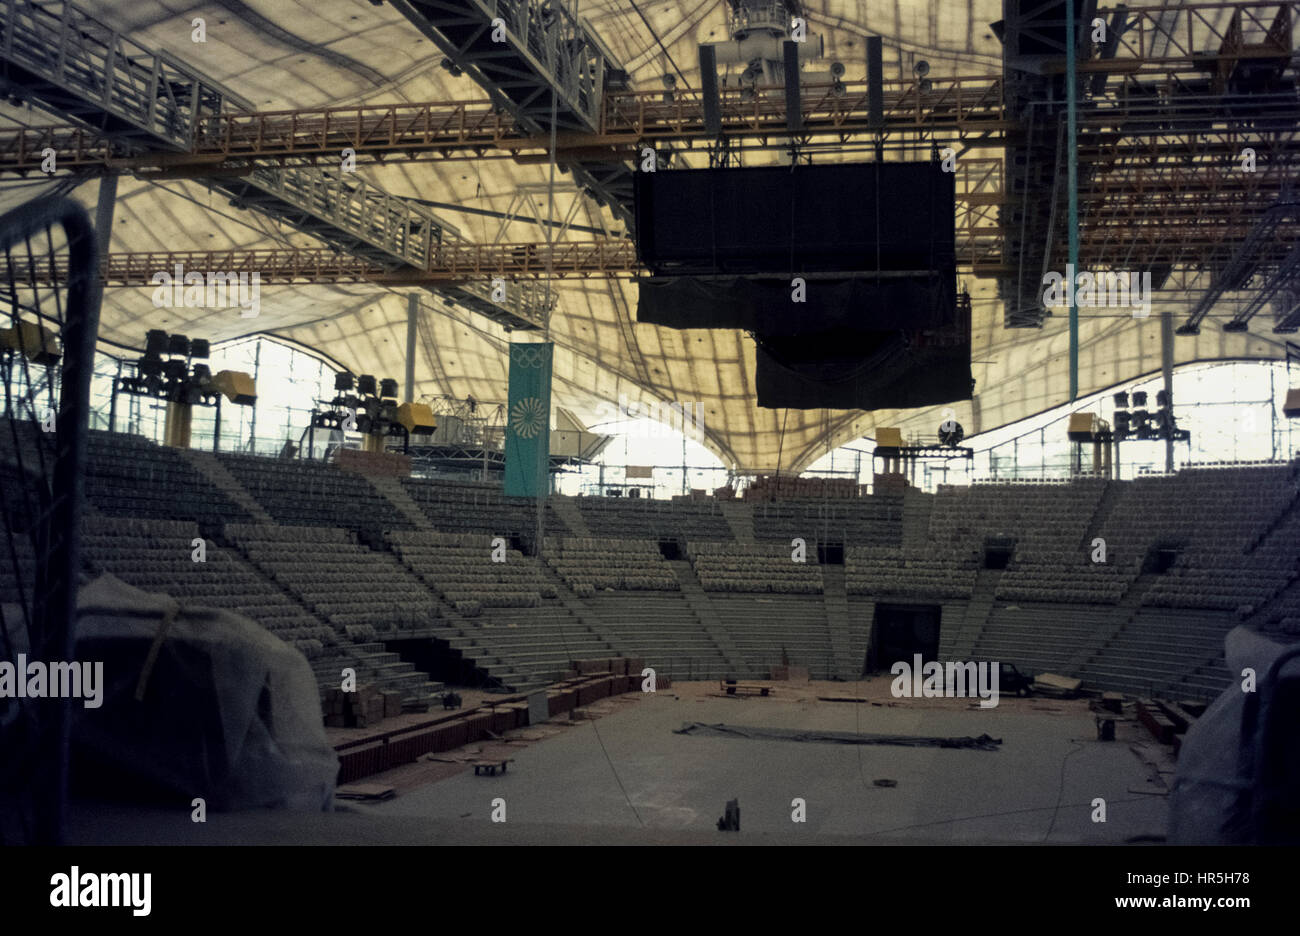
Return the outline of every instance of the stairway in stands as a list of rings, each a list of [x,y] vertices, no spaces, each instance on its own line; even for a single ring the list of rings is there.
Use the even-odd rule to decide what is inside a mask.
[[[580,624],[599,637],[611,649],[611,655],[629,655],[617,649],[618,642],[607,626],[602,616],[578,598],[563,579],[549,564],[542,562],[538,564],[543,580],[555,586],[558,599]]]
[[[548,499],[548,503],[554,509],[555,513],[574,536],[585,537],[589,538],[593,535],[584,518],[581,511],[572,498],[561,496],[555,496]]]
[[[743,501],[723,499],[718,501],[722,514],[736,541],[743,544],[751,544],[755,542],[752,506],[748,503]]]
[[[845,582],[844,566],[840,565],[822,565],[823,597],[834,665],[834,675],[841,679],[855,679],[860,673],[863,658],[854,656],[852,648],[849,608]]]
[[[934,495],[909,489],[904,495],[903,502],[902,529],[901,542],[905,555],[915,555],[925,552],[929,542],[929,524],[934,502]]]
[[[221,463],[212,453],[191,449],[178,449],[179,453],[189,461],[195,469],[236,504],[244,509],[259,523],[273,524],[275,521]]]
[[[404,712],[426,712],[438,703],[445,686],[441,683],[430,679],[428,674],[415,668],[411,663],[402,661],[398,653],[388,651],[382,642],[345,645],[339,655],[319,658],[311,661],[318,685],[322,689],[342,687],[344,667],[352,668],[356,674],[356,684],[387,692],[395,692],[402,696]]]
[[[1091,553],[1093,540],[1100,535],[1100,531],[1106,527],[1118,498],[1118,484],[1114,481],[1108,481],[1087,524],[1080,545],[1081,547]]]
[[[1291,486],[1290,495],[1281,504],[1277,512],[1255,535],[1245,549],[1248,554],[1256,551],[1281,527],[1287,524],[1300,509],[1300,460],[1294,462],[1288,476],[1288,482]]]
[[[678,580],[683,596],[703,629],[721,653],[730,672],[738,676],[744,674],[746,664],[744,658],[727,633],[704,591],[690,562],[685,560],[673,560],[668,563]],[[752,678],[755,674],[747,674]]]
[[[943,640],[941,629],[941,655],[945,660],[965,661],[974,659],[975,649],[984,630],[994,603],[997,586],[1002,574],[1002,570],[980,568],[977,573],[976,581],[962,620],[947,642]]]
[[[432,530],[433,526],[429,519],[405,490],[398,478],[384,476],[374,477],[366,476],[369,482],[399,513],[407,519],[419,530]]]
[[[1101,650],[1117,638],[1133,621],[1142,605],[1142,598],[1159,577],[1148,572],[1138,575],[1129,586],[1117,604],[1111,625],[1106,631],[1097,633],[1095,642],[1092,647],[1080,651],[1067,663],[1067,674],[1077,676],[1083,671],[1087,663],[1096,657]]]

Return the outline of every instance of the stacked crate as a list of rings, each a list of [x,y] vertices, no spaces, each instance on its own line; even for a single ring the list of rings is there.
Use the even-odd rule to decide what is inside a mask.
[[[398,693],[381,691],[369,686],[362,686],[353,691],[346,691],[339,689],[326,690],[324,701],[326,727],[347,727],[366,728],[373,727],[386,718],[401,714],[402,708],[402,696]]]

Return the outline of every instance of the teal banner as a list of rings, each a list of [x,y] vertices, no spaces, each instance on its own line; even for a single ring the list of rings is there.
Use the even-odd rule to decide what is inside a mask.
[[[535,497],[548,494],[550,400],[553,343],[517,343],[510,346],[508,414],[505,438],[505,495],[510,496]]]

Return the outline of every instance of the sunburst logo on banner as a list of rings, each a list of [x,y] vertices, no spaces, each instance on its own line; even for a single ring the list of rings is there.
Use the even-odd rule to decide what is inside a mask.
[[[527,397],[517,401],[511,411],[511,425],[515,433],[522,438],[529,439],[537,437],[543,428],[546,413],[542,402],[536,397]]]

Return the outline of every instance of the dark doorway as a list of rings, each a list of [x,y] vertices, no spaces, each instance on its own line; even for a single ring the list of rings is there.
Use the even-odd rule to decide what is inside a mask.
[[[824,544],[817,547],[818,555],[818,561],[824,565],[844,565],[844,548],[843,544]]]
[[[1013,557],[1015,550],[1015,539],[1000,537],[991,537],[986,540],[984,550],[984,568],[992,570],[1005,570]]]
[[[661,540],[659,543],[659,548],[662,556],[665,560],[674,561],[681,558],[681,549],[679,543],[675,540]]]
[[[1173,567],[1179,557],[1179,549],[1175,547],[1155,546],[1150,549],[1143,565],[1143,572],[1155,574],[1165,574]]]
[[[888,672],[893,663],[900,660],[913,664],[915,654],[920,654],[924,662],[937,661],[942,609],[940,605],[917,605],[877,604],[871,642],[868,651],[865,672]]]

